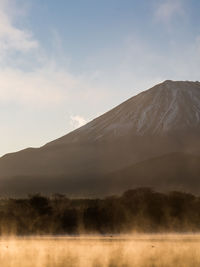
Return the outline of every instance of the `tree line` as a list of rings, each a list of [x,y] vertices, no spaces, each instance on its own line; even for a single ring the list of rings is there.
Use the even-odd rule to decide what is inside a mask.
[[[21,235],[44,235],[53,234],[57,235],[72,234],[114,234],[136,232],[177,232],[200,231],[200,197],[187,193],[175,191],[167,193],[156,192],[150,188],[138,188],[129,190],[120,196],[111,196],[100,199],[68,199],[65,195],[57,194],[48,197],[40,194],[30,195],[29,197],[21,199],[0,199],[0,235],[12,234]]]

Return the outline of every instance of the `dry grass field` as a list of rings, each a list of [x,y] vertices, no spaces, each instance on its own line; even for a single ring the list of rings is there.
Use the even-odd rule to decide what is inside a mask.
[[[0,266],[5,267],[105,267],[157,267],[166,267],[170,266],[183,267],[200,267],[200,235],[172,235],[141,235],[105,237],[90,236],[80,237],[52,237],[6,238],[2,238],[0,242]]]

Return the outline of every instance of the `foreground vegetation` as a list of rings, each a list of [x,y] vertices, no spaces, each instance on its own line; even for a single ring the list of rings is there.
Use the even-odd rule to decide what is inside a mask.
[[[180,192],[160,193],[154,191],[149,188],[140,188],[127,191],[121,196],[113,196],[102,199],[68,199],[66,196],[57,194],[51,197],[47,197],[37,194],[24,199],[0,199],[0,231],[1,235],[13,234],[17,235],[50,234],[82,234],[86,233],[113,234],[132,232],[183,232],[200,231],[200,198],[194,195]]]

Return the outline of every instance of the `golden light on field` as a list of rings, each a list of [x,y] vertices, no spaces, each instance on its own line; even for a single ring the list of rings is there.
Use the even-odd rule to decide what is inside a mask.
[[[130,267],[134,266],[143,267],[153,266],[156,267],[167,266],[186,267],[190,266],[195,267],[200,266],[200,235],[175,235],[136,235],[129,237],[98,237],[94,236],[80,237],[49,237],[37,238],[33,237],[29,238],[5,238],[0,240],[0,262],[2,267]]]

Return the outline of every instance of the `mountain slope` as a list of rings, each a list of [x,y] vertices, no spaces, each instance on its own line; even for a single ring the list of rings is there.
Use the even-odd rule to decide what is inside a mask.
[[[32,193],[36,192],[49,193],[56,193],[54,192],[66,193],[70,196],[92,197],[96,197],[114,194],[120,194],[129,189],[137,187],[150,187],[160,191],[171,191],[175,190],[195,193],[196,194],[200,193],[200,155],[193,155],[185,153],[173,153],[153,158],[134,164],[122,169],[103,175],[97,173],[95,177],[86,175],[83,179],[76,179],[73,177],[68,177],[64,175],[46,176],[41,175],[36,177],[30,176],[19,176],[3,178],[1,180],[1,186],[0,191],[3,195],[11,193],[18,196],[25,195],[26,192]]]
[[[193,155],[185,153],[179,153],[177,152],[150,159],[127,167],[118,171],[113,172],[108,174],[105,179],[107,180],[107,190],[112,192],[121,193],[130,188],[139,187],[151,187],[158,190],[167,191],[176,190],[197,193],[199,194],[200,190],[200,155]]]
[[[199,140],[200,132],[200,82],[180,82],[166,81],[148,90],[141,93],[118,106],[82,127],[56,140],[51,142],[40,148],[35,149],[31,148],[19,152],[6,155],[0,159],[0,181],[3,183],[0,189],[0,193],[9,192],[15,193],[15,187],[21,187],[21,192],[27,193],[31,191],[45,191],[47,186],[49,192],[55,192],[56,188],[62,188],[66,193],[83,191],[92,192],[99,177],[106,177],[110,173],[114,173],[140,162],[147,161],[152,158],[158,157],[176,152],[183,153],[187,153],[200,155],[200,144]],[[25,188],[26,180],[31,185],[29,189]],[[70,188],[69,183],[74,183],[74,189]]]

